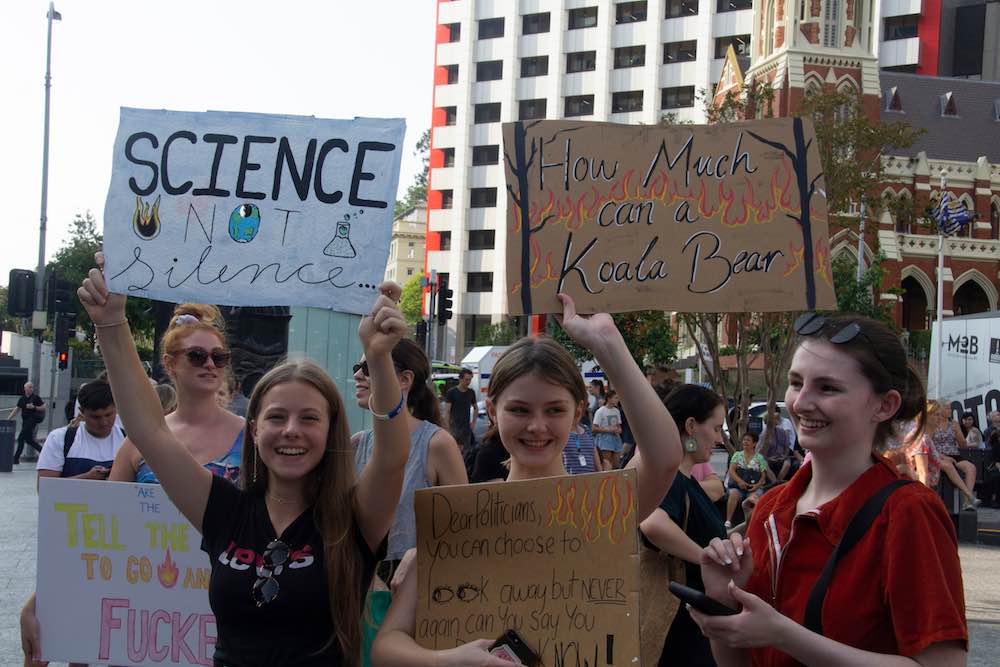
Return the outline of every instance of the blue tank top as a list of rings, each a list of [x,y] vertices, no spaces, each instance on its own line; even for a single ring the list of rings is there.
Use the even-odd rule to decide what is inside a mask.
[[[244,430],[241,430],[227,453],[205,464],[203,466],[216,476],[237,484],[239,478]],[[144,460],[140,459],[136,472],[135,482],[159,484],[158,478]]]

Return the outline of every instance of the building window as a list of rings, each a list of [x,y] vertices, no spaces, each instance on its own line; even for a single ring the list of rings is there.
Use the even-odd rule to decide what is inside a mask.
[[[838,47],[840,38],[840,13],[838,0],[825,0],[824,7],[823,44],[826,47]]]
[[[503,37],[504,33],[504,17],[484,19],[478,21],[478,39],[482,40]]]
[[[695,100],[695,90],[694,86],[682,86],[662,89],[662,96],[661,109],[667,109],[693,107]]]
[[[446,83],[450,85],[458,83],[458,78],[459,66],[458,64],[446,65],[445,67],[447,75]]]
[[[677,62],[682,62],[695,61],[697,58],[697,40],[690,40],[688,41],[665,43],[663,53],[663,64],[669,64]]]
[[[460,41],[461,29],[461,23],[451,23],[444,26],[448,32],[448,42],[452,43]]]
[[[443,159],[443,167],[453,167],[455,160],[455,147],[442,149]]]
[[[540,98],[542,99],[522,100],[519,103],[519,120],[529,120],[544,119],[546,115],[546,98]]]
[[[636,112],[642,110],[643,102],[643,91],[637,91],[617,92],[612,94],[612,113]]]
[[[497,60],[495,61],[485,61],[476,63],[476,82],[501,80],[503,76],[503,60]]]
[[[598,8],[595,6],[569,10],[568,30],[581,29],[593,27],[597,26],[598,12]]]
[[[474,116],[474,121],[476,124],[496,122],[500,122],[501,107],[501,103],[484,103],[475,105]]]
[[[439,250],[444,251],[451,250],[451,241],[452,233],[449,231],[443,231],[439,233],[439,239],[440,243]]]
[[[667,0],[665,8],[665,18],[676,18],[699,14],[699,7],[698,0]]]
[[[408,247],[407,258],[409,259],[413,259],[415,254],[415,251],[414,242],[410,242],[408,243]]]
[[[717,13],[752,9],[752,0],[717,0]]]
[[[441,209],[449,209],[453,208],[454,199],[454,195],[453,190],[449,189],[440,190],[441,196]]]
[[[479,146],[474,146],[472,152],[472,162],[473,166],[481,166],[498,164],[499,158],[499,145],[481,145]]]
[[[497,198],[497,188],[493,187],[488,187],[484,188],[472,188],[470,192],[470,208],[491,208],[496,206]]]
[[[616,5],[616,24],[622,24],[646,21],[647,15],[647,2],[643,0],[642,1],[626,2],[621,2]]]
[[[520,76],[525,78],[530,77],[543,76],[548,74],[548,56],[537,56],[535,57],[526,57],[521,59],[521,69]]]
[[[414,269],[412,268],[407,268],[407,275],[408,277],[413,275]]]
[[[622,47],[614,49],[614,68],[618,69],[644,66],[645,62],[645,46],[632,46],[628,47]]]
[[[492,326],[492,317],[489,315],[463,315],[462,318],[464,329],[464,339],[466,347],[469,348],[477,344],[478,337]]]
[[[469,272],[467,275],[467,292],[492,292],[493,288],[493,276],[492,272]]]
[[[593,115],[594,105],[594,95],[580,95],[578,96],[567,96],[565,99],[565,109],[564,116],[569,117]]]
[[[896,16],[884,19],[884,41],[890,41],[918,37],[918,15],[910,15],[906,16]]]
[[[471,230],[469,233],[469,250],[485,250],[494,249],[495,245],[495,230]]]
[[[522,34],[526,35],[533,34],[546,33],[550,31],[550,12],[523,15],[522,20]]]
[[[457,107],[453,106],[448,107],[444,107],[444,111],[445,115],[444,124],[447,126],[452,126],[456,125],[457,119]]]
[[[749,56],[750,52],[750,35],[746,34],[744,35],[736,35],[717,38],[715,41],[715,58],[725,58],[729,45],[732,44],[737,56]]]
[[[596,68],[596,51],[585,51],[581,52],[567,53],[566,70],[566,74],[587,71],[594,71]]]

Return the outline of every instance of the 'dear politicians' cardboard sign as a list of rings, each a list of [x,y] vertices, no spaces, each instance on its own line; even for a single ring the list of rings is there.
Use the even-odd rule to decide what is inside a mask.
[[[330,120],[307,117],[221,112],[190,113],[123,108],[114,148],[113,171],[104,214],[105,273],[111,291],[174,302],[193,301],[240,306],[300,305],[322,307],[358,314],[367,314],[382,279],[389,249],[394,201],[398,183],[404,122],[397,119]]]
[[[217,636],[216,624],[207,599],[210,567],[207,555],[200,548],[200,535],[177,510],[159,485],[42,478],[39,489],[37,612],[44,660],[96,664],[127,665],[155,664],[172,665],[211,665]]]
[[[477,639],[495,639],[513,628],[548,667],[585,664],[593,666],[635,665],[639,658],[638,594],[639,572],[635,470],[620,471],[526,481],[431,488],[416,491],[418,575],[417,641],[426,648],[445,649]]]
[[[677,125],[665,127],[570,121],[522,121],[504,124],[504,158],[507,182],[507,281],[509,313],[562,312],[556,293],[572,294],[580,312],[616,312],[650,309],[696,312],[771,311],[835,308],[830,266],[826,203],[820,159],[811,122],[797,117],[712,126]]]

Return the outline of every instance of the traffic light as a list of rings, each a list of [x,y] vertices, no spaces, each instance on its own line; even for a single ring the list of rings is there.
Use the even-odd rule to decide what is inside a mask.
[[[72,300],[75,294],[75,285],[69,281],[58,278],[55,273],[51,273],[48,278],[47,285],[47,309],[50,314],[65,313],[72,313],[76,310]]]
[[[58,353],[58,369],[63,370],[67,369],[68,365],[68,359],[69,355],[68,351],[63,351]]]
[[[448,288],[448,282],[440,282],[438,292],[438,308],[437,319],[440,324],[452,318],[453,314],[452,312],[453,302],[452,298],[454,293],[453,290]]]
[[[427,341],[428,325],[426,321],[422,319],[417,322],[416,329],[416,340],[421,347],[426,347]]]
[[[69,340],[71,336],[75,335],[74,329],[76,321],[76,314],[57,314],[55,322],[55,348],[57,355],[60,369],[65,369],[68,364]]]
[[[9,273],[7,310],[10,315],[16,317],[31,317],[34,310],[35,300],[35,275],[33,271],[13,269]]]

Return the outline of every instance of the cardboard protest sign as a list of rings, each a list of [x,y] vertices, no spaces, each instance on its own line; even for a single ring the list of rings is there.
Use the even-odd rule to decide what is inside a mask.
[[[562,312],[557,292],[572,294],[580,312],[617,312],[646,309],[700,312],[777,311],[835,307],[829,258],[826,204],[821,164],[810,121],[795,117],[724,125],[637,126],[563,120],[506,123],[503,129],[508,199],[507,285],[509,314]]]
[[[445,649],[480,638],[495,639],[513,628],[548,667],[631,665],[639,660],[638,588],[639,576],[635,471],[620,471],[526,481],[430,488],[416,491],[418,577],[417,641],[426,648]]]
[[[396,119],[329,120],[306,117],[220,112],[193,113],[123,108],[114,148],[113,171],[104,214],[106,273],[111,291],[174,302],[193,301],[240,306],[300,305],[322,307],[358,314],[367,314],[383,276],[390,244],[393,204],[398,183],[404,122]]]
[[[120,665],[150,664],[189,665],[211,665],[217,633],[207,596],[210,568],[207,555],[200,550],[200,535],[168,500],[161,487],[155,485],[42,478],[39,489],[37,612],[41,630],[42,653],[45,660]]]

